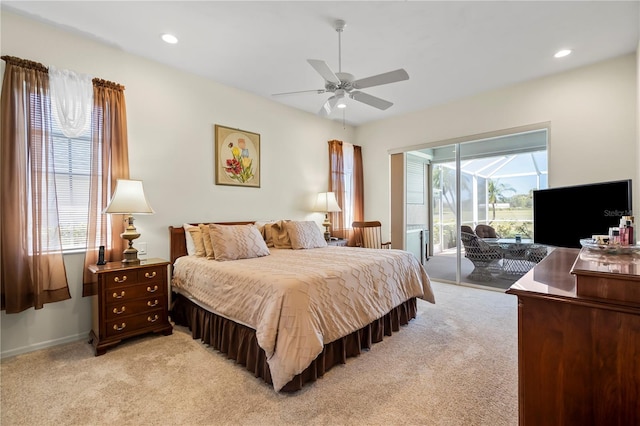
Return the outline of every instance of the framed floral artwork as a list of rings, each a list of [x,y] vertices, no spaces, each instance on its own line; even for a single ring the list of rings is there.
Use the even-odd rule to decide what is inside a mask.
[[[218,185],[226,185],[250,187],[260,187],[260,134],[232,128],[219,125],[215,125],[215,144],[214,148],[215,154],[215,183]]]

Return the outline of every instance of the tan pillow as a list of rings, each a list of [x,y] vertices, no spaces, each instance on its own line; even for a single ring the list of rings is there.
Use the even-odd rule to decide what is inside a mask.
[[[190,255],[194,255],[200,257],[206,256],[206,253],[203,241],[202,233],[199,226],[195,226],[187,224],[184,224],[183,226],[186,232],[190,237],[193,243],[193,253],[189,251],[190,249],[189,245],[189,241],[186,235],[185,236],[187,239],[187,253]]]
[[[269,227],[269,225],[265,225],[265,232],[268,236],[267,241],[272,241],[273,247],[283,249],[291,249],[292,247],[290,238],[284,225],[289,221],[285,220],[281,220],[274,223]]]
[[[207,259],[214,259],[214,250],[211,242],[209,225],[204,224],[199,224],[200,230],[201,230],[204,247]]]
[[[215,260],[224,261],[230,260],[254,258],[269,255],[270,253],[261,233],[256,226],[251,224],[245,225],[223,225],[209,224],[210,229],[211,241],[215,255]]]
[[[255,225],[261,233],[268,247],[274,247],[273,242],[271,227],[276,221],[255,221]]]
[[[322,232],[317,224],[312,221],[292,221],[284,224],[293,249],[305,249],[326,247],[327,245]]]

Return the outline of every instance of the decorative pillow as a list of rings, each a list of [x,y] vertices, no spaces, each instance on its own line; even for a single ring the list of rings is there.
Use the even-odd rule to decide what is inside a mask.
[[[194,226],[187,223],[183,223],[183,228],[185,232],[185,238],[187,253],[187,255],[195,255],[196,251],[195,244],[190,232],[189,233],[189,229]]]
[[[251,224],[245,225],[223,225],[209,224],[210,230],[211,241],[215,255],[215,260],[223,261],[241,259],[246,259],[266,256],[270,254],[269,250],[261,234],[256,226]]]
[[[284,225],[289,221],[285,220],[281,220],[271,224],[265,225],[265,239],[268,245],[272,243],[272,247],[283,249],[291,249],[292,247],[290,238]]]
[[[203,224],[199,224],[202,236],[205,251],[207,259],[214,259],[214,250],[211,242],[209,225]]]
[[[199,226],[195,226],[188,224],[184,224],[183,227],[185,230],[185,235],[187,246],[187,251],[188,255],[194,255],[200,257],[204,257],[206,254],[201,230],[200,230]],[[190,244],[193,246],[190,249]]]
[[[316,222],[310,221],[293,221],[285,223],[285,226],[293,249],[308,249],[313,248],[326,247],[327,245],[322,232]]]
[[[276,221],[268,220],[270,221],[257,221],[254,223],[255,225],[261,233],[268,247],[274,247],[273,242],[271,227]]]

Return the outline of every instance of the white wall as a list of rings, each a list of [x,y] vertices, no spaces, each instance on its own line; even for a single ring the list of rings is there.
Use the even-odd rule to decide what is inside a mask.
[[[156,214],[136,217],[136,226],[142,235],[138,242],[148,242],[148,257],[169,258],[168,226],[186,222],[277,219],[310,219],[322,224],[323,214],[311,212],[316,192],[327,190],[328,168],[328,140],[335,139],[354,142],[353,128],[293,109],[259,97],[128,54],[118,49],[3,11],[1,17],[2,55],[10,55],[88,74],[125,85],[127,108],[131,178],[143,179],[146,194]],[[9,315],[1,312],[1,353],[3,357],[58,343],[87,337],[91,326],[89,298],[81,298],[82,255],[67,255],[65,259],[73,299],[63,302],[45,305],[44,309]],[[261,188],[244,188],[214,185],[213,127],[215,123],[261,134]]]
[[[549,185],[553,187],[610,180],[634,178],[635,217],[640,209],[640,182],[638,178],[638,67],[635,53],[566,72],[496,90],[411,114],[372,123],[356,128],[356,143],[363,146],[364,177],[366,199],[365,220],[383,220],[386,232],[390,231],[389,180],[389,151],[397,152],[406,147],[429,146],[445,140],[546,122],[550,122],[549,151]],[[559,216],[559,220],[570,224],[570,217]]]

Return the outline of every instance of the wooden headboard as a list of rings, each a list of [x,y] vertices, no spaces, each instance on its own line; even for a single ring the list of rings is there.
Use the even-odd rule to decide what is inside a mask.
[[[186,256],[187,254],[186,240],[184,227],[182,225],[178,226],[169,226],[170,246],[170,258],[172,267],[175,261],[175,260],[182,256]],[[242,221],[238,222],[209,222],[204,224],[213,223],[223,225],[243,225],[256,223],[253,221]],[[198,223],[191,223],[191,225],[198,226]]]

